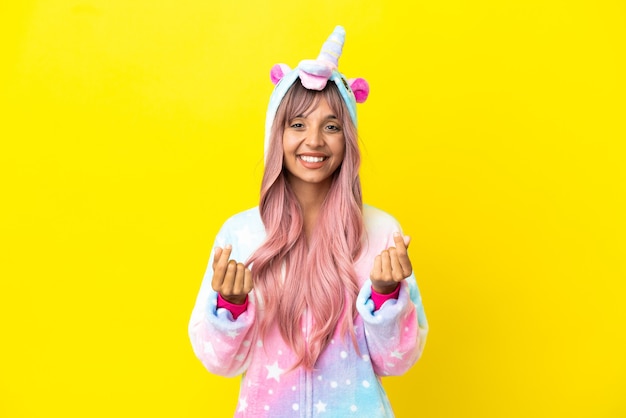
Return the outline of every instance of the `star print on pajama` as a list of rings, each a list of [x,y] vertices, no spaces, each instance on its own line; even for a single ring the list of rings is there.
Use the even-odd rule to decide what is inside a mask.
[[[280,375],[285,371],[278,367],[278,361],[276,361],[270,366],[264,366],[267,368],[268,372],[267,379],[274,379],[278,382],[280,382]]]

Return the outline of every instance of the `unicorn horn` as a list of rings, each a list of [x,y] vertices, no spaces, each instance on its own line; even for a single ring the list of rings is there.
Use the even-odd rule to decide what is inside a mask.
[[[321,61],[325,61],[331,64],[332,68],[337,68],[339,58],[341,55],[346,33],[344,28],[341,26],[336,26],[332,34],[331,34],[323,45],[320,53],[317,59]]]

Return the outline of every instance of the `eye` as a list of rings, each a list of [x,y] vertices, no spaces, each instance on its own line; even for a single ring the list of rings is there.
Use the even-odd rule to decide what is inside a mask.
[[[339,132],[341,130],[340,126],[334,124],[330,124],[326,126],[326,130],[332,131],[335,132]]]
[[[300,122],[294,122],[289,125],[290,128],[297,129],[304,127],[304,125]]]

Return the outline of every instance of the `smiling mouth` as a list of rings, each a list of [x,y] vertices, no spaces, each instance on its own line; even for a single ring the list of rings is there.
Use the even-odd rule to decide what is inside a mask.
[[[319,156],[315,156],[301,155],[297,157],[299,158],[303,161],[309,163],[317,163],[322,162],[328,158],[329,157]]]

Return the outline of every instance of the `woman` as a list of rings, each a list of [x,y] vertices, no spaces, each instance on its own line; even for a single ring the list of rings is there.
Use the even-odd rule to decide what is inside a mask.
[[[346,32],[338,26],[324,45],[317,60],[302,61],[294,71],[282,64],[272,68],[272,81],[277,85],[271,97],[266,123],[266,161],[259,207],[238,214],[227,220],[217,236],[214,250],[190,322],[190,337],[196,354],[210,372],[226,376],[243,374],[236,416],[309,416],[323,412],[332,417],[350,416],[391,417],[393,413],[380,382],[380,376],[403,374],[421,355],[428,327],[407,251],[409,239],[402,235],[399,225],[390,215],[362,203],[358,172],[360,161],[356,129],[356,102],[364,102],[370,90],[363,79],[347,80],[336,70]]]

